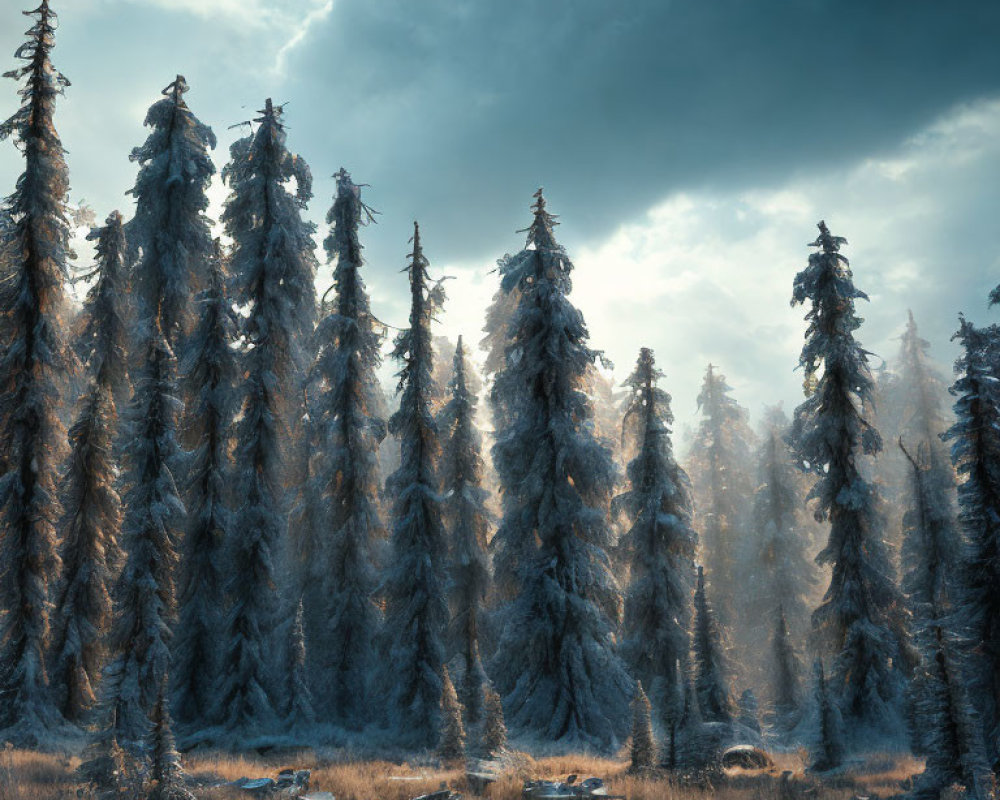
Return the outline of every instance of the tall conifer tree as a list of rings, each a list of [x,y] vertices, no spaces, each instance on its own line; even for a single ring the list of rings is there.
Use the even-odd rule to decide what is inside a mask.
[[[88,294],[83,313],[87,321],[81,338],[88,384],[75,422],[69,432],[71,454],[66,483],[61,535],[64,570],[57,597],[52,646],[52,684],[61,711],[67,720],[81,725],[97,698],[95,693],[104,660],[104,640],[111,621],[111,583],[121,559],[118,537],[120,522],[120,498],[116,489],[116,465],[112,450],[118,422],[116,399],[126,381],[126,246],[121,215],[115,211],[101,228],[93,230],[88,238],[96,239],[96,281]]]
[[[189,86],[179,75],[147,112],[146,125],[152,129],[148,139],[130,155],[140,166],[135,186],[131,191],[137,202],[135,217],[126,227],[129,249],[138,255],[131,276],[137,316],[130,343],[135,354],[133,392],[124,418],[122,482],[125,489],[121,541],[127,557],[114,589],[114,616],[109,642],[111,660],[102,694],[104,732],[134,757],[146,758],[146,732],[169,665],[170,633],[176,610],[175,569],[184,509],[177,481],[183,466],[177,432],[181,403],[174,346],[187,333],[189,290],[198,284],[213,249],[208,220],[206,192],[214,170],[207,150],[216,143],[212,131],[197,120],[183,100]]]
[[[747,411],[729,394],[732,390],[719,369],[709,363],[698,399],[698,404],[703,416],[692,451],[692,471],[700,503],[696,509],[701,524],[705,567],[715,591],[715,604],[723,625],[741,629],[745,621],[736,598],[740,557],[745,547],[744,539],[748,529],[747,498],[752,492],[750,473],[751,433],[747,424]]]
[[[792,641],[783,607],[779,607],[777,622],[772,640],[771,661],[769,669],[774,716],[779,730],[790,731],[799,720],[802,706],[801,686],[802,676],[802,664]]]
[[[930,343],[921,337],[912,312],[908,312],[907,326],[901,339],[901,347],[898,359],[900,376],[898,394],[903,400],[902,408],[901,433],[905,441],[915,445],[921,441],[928,450],[928,462],[936,480],[942,484],[942,489],[946,490],[955,484],[949,468],[948,456],[940,434],[949,427],[949,420],[943,407],[947,392],[945,380],[935,367],[930,357]],[[947,510],[952,502],[944,490],[944,498],[938,502]]]
[[[570,302],[572,263],[553,235],[554,221],[539,190],[525,249],[511,259],[502,272],[502,289],[517,290],[518,303],[507,325],[508,338],[503,365],[492,390],[509,423],[500,431],[492,453],[502,489],[503,519],[496,534],[498,571],[519,588],[505,614],[504,635],[495,664],[495,679],[504,693],[508,724],[567,746],[584,744],[604,748],[613,747],[627,735],[631,682],[616,651],[613,630],[621,609],[621,591],[611,572],[608,551],[612,539],[607,513],[616,471],[608,449],[591,433],[592,410],[583,387],[589,366],[600,356],[588,346],[588,332],[581,313]]]
[[[669,394],[656,386],[663,373],[655,367],[652,350],[642,347],[634,371],[624,384],[631,392],[624,405],[623,437],[633,449],[634,457],[627,467],[628,483],[626,491],[613,499],[612,512],[624,514],[630,526],[620,543],[629,557],[631,579],[625,599],[622,653],[634,676],[648,687],[661,715],[669,721],[680,714],[683,685],[678,682],[687,671],[691,624],[691,600],[695,571],[694,564],[697,536],[691,526],[691,503],[688,477],[673,456],[670,427],[673,422]]]
[[[694,665],[694,679],[701,716],[705,721],[727,723],[732,721],[733,715],[732,693],[729,684],[729,671],[721,632],[707,594],[704,570],[699,564],[694,602],[695,617],[692,647]]]
[[[902,588],[909,597],[912,612],[920,616],[917,605],[925,606],[935,600],[944,611],[956,599],[953,585],[961,554],[961,545],[954,500],[954,473],[941,435],[949,426],[941,403],[945,394],[944,381],[931,364],[928,353],[929,343],[920,337],[912,313],[910,313],[900,352],[900,396],[903,400],[900,442],[909,462],[908,501],[909,511],[903,517]],[[924,556],[925,547],[934,551],[937,557],[929,562]],[[914,462],[907,450],[916,456],[919,465]]]
[[[868,297],[855,287],[848,261],[839,251],[846,240],[832,235],[822,221],[807,267],[795,277],[792,304],[809,304],[807,334],[799,362],[806,374],[807,399],[797,409],[790,439],[800,463],[816,477],[810,498],[816,500],[815,517],[830,522],[829,540],[818,561],[832,566],[832,580],[823,602],[813,615],[815,631],[833,659],[831,686],[836,688],[834,697],[859,742],[867,727],[893,737],[902,729],[900,702],[904,678],[903,608],[883,539],[883,526],[876,486],[864,476],[861,457],[881,451],[881,438],[866,416],[871,410],[873,383],[866,352],[853,337],[861,322],[855,313],[855,300]]]
[[[804,518],[804,494],[801,490],[802,474],[796,469],[784,439],[790,423],[780,409],[770,409],[766,416],[762,440],[757,456],[757,477],[752,506],[752,526],[745,545],[741,581],[745,624],[744,640],[762,642],[775,630],[779,608],[791,640],[802,641],[808,629],[813,590],[817,582],[816,569],[807,552],[809,537]],[[768,672],[767,656],[756,646],[746,656],[762,680]]]
[[[408,269],[411,297],[409,327],[397,336],[393,356],[403,366],[399,374],[400,407],[389,421],[390,430],[401,442],[401,466],[388,478],[387,491],[394,499],[392,511],[391,559],[384,586],[386,598],[385,653],[382,671],[391,721],[401,743],[419,747],[433,747],[440,729],[447,612],[445,584],[446,534],[443,526],[436,461],[439,453],[438,431],[431,411],[433,355],[431,340],[431,319],[443,299],[438,285],[430,285],[418,227],[415,222],[412,252]]]
[[[378,448],[386,434],[384,400],[376,373],[380,365],[381,327],[372,314],[361,270],[364,263],[358,228],[372,217],[361,199],[361,189],[343,169],[337,175],[337,196],[327,218],[333,229],[324,244],[333,267],[335,297],[329,313],[321,320],[317,332],[318,352],[307,381],[310,426],[315,435],[304,502],[316,506],[305,510],[312,529],[304,531],[304,594],[307,613],[305,621],[315,692],[326,716],[351,726],[362,726],[368,717],[368,685],[373,665],[373,644],[381,617],[376,602],[375,550],[385,535],[380,509]]]
[[[182,728],[201,727],[216,721],[215,694],[220,679],[219,646],[223,632],[227,548],[232,545],[231,478],[230,450],[233,414],[233,386],[236,373],[233,312],[225,290],[227,274],[221,244],[216,240],[214,254],[208,265],[204,281],[206,287],[195,300],[197,323],[184,345],[181,366],[186,393],[190,399],[183,434],[190,448],[186,474],[187,526],[181,550],[182,566],[179,578],[179,615],[171,675],[176,716]]]
[[[65,430],[58,416],[59,401],[73,362],[61,334],[65,282],[70,251],[66,204],[70,180],[54,118],[56,99],[70,82],[51,63],[56,17],[47,0],[28,14],[34,21],[16,55],[21,64],[6,75],[22,82],[20,108],[0,126],[0,140],[11,138],[23,153],[25,165],[14,192],[3,201],[1,215],[8,220],[1,249],[9,260],[0,297],[3,339],[0,359],[0,597],[0,722],[6,739],[31,746],[59,723],[51,699],[46,651],[50,637],[51,582],[60,569],[55,528],[61,512],[56,482],[65,447]]]
[[[307,677],[307,651],[304,626],[304,609],[301,599],[297,604],[288,641],[288,656],[284,670],[286,680],[285,703],[284,713],[286,725],[294,730],[296,727],[315,723],[316,717],[312,696]]]
[[[962,602],[957,621],[975,646],[969,654],[970,689],[974,706],[980,713],[989,762],[994,764],[1000,756],[1000,591],[1000,498],[1000,396],[996,384],[996,360],[994,349],[1000,333],[997,327],[979,328],[962,317],[957,337],[963,350],[956,364],[957,378],[951,390],[955,398],[956,421],[945,436],[952,444],[952,457],[959,476],[960,525],[968,543],[968,553],[961,566]]]
[[[134,392],[124,417],[123,482],[125,488],[121,541],[127,557],[114,589],[114,616],[109,639],[111,658],[102,690],[104,724],[115,726],[111,733],[125,751],[138,758],[145,758],[146,737],[157,696],[168,672],[171,630],[176,608],[175,583],[176,545],[185,512],[175,478],[181,458],[176,434],[180,403],[177,397],[176,366],[172,351],[155,317],[141,323],[154,331],[144,336],[146,348],[142,365],[134,374]]]
[[[837,768],[842,764],[845,750],[843,720],[837,701],[831,695],[822,660],[817,658],[814,664],[814,688],[815,728],[810,748],[810,770],[822,772]]]
[[[275,574],[283,537],[290,426],[294,412],[289,402],[299,396],[305,340],[312,334],[315,312],[313,225],[302,220],[302,212],[312,195],[311,174],[304,161],[287,150],[281,109],[268,99],[250,134],[231,145],[231,160],[222,173],[232,189],[222,217],[233,244],[231,260],[231,296],[235,304],[249,309],[243,331],[247,346],[240,367],[245,376],[236,428],[239,506],[235,511],[237,536],[233,540],[230,575],[227,584],[230,607],[223,650],[223,673],[227,676],[219,697],[227,728],[233,732],[261,730],[275,722],[280,690],[269,668],[271,655],[282,650],[277,628],[279,609]]]
[[[483,717],[486,675],[481,661],[479,632],[490,581],[490,571],[487,550],[490,516],[486,506],[487,493],[482,486],[484,465],[481,453],[482,443],[475,421],[478,401],[470,386],[471,368],[460,336],[453,360],[453,375],[448,389],[450,399],[439,414],[438,422],[443,440],[441,466],[444,517],[448,527],[451,616],[451,640],[463,666],[458,692],[467,722],[478,723]]]
[[[995,796],[993,779],[986,756],[979,720],[971,701],[963,661],[958,647],[939,621],[930,621],[918,636],[924,660],[920,690],[916,700],[917,717],[924,728],[922,736],[926,745],[925,770],[915,778],[912,797],[922,800],[938,800],[954,784],[963,785],[970,800],[987,800]]]
[[[144,124],[152,130],[145,143],[131,152],[130,159],[140,166],[135,186],[128,192],[136,198],[135,216],[126,226],[129,249],[142,254],[132,269],[133,289],[143,306],[138,309],[139,318],[158,316],[160,330],[171,348],[176,348],[191,325],[190,302],[195,293],[202,287],[207,265],[213,251],[210,222],[205,213],[208,207],[207,191],[215,169],[208,152],[216,146],[215,134],[193,114],[183,96],[190,90],[183,76],[179,75],[162,91],[163,99],[153,104],[148,111]],[[136,352],[146,352],[140,345]]]

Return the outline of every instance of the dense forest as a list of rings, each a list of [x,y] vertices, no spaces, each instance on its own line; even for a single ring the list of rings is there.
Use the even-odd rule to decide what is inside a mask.
[[[801,271],[790,270],[791,303],[805,313],[801,359],[804,399],[791,415],[770,407],[755,430],[718,365],[708,364],[698,399],[700,422],[689,442],[675,442],[670,395],[652,350],[642,348],[625,382],[615,385],[572,297],[574,269],[541,189],[535,193],[523,249],[497,261],[497,288],[483,328],[454,343],[434,334],[449,284],[432,266],[418,223],[399,263],[411,302],[407,327],[394,331],[376,315],[366,289],[363,232],[376,215],[344,168],[322,232],[303,216],[313,199],[310,167],[290,149],[283,107],[267,100],[220,170],[229,193],[219,222],[207,218],[215,136],[186,103],[187,82],[178,74],[148,109],[148,138],[130,153],[137,170],[129,214],[112,210],[92,232],[94,264],[73,266],[69,169],[55,124],[55,108],[69,82],[53,65],[55,14],[42,0],[10,76],[20,85],[20,107],[0,131],[23,154],[23,171],[0,212],[0,741],[41,750],[86,742],[85,778],[106,791],[138,776],[168,794],[180,771],[176,747],[248,748],[276,742],[326,742],[377,751],[496,754],[510,740],[526,751],[616,751],[630,739],[635,764],[693,771],[728,743],[807,749],[813,770],[835,770],[861,752],[909,750],[927,760],[913,796],[935,797],[955,783],[984,798],[1000,761],[1000,330],[959,319],[960,356],[949,387],[910,315],[896,358],[880,363],[861,345],[858,304],[867,301],[843,252],[848,242],[821,223]],[[385,353],[398,367],[394,401],[380,380]],[[88,286],[82,306],[71,299],[71,281]]]

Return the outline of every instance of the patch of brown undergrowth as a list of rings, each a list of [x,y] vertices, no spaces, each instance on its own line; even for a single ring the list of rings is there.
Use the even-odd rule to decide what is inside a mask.
[[[803,773],[801,753],[775,754],[775,768],[748,772],[736,771],[699,785],[685,785],[661,774],[630,775],[626,760],[582,755],[523,759],[522,771],[506,776],[486,789],[485,800],[520,800],[524,778],[564,779],[569,774],[604,777],[610,794],[623,795],[630,800],[848,800],[857,793],[882,798],[900,794],[901,784],[922,768],[918,759],[890,754],[872,756],[850,773],[822,781]],[[284,766],[312,769],[312,788],[331,792],[338,800],[407,800],[447,785],[471,797],[462,768],[442,768],[432,763],[397,764],[379,760],[352,760],[342,753],[322,759],[310,750],[258,757],[210,753],[191,754],[183,759],[187,773],[206,781],[271,776]],[[79,760],[10,749],[0,752],[0,800],[75,800],[78,787],[73,772]],[[199,800],[245,800],[245,794],[219,788],[201,791]],[[781,777],[784,771],[792,774],[790,780]]]
[[[31,751],[15,750],[7,747],[0,750],[0,800],[65,800],[76,797],[77,784],[73,774],[79,760]]]

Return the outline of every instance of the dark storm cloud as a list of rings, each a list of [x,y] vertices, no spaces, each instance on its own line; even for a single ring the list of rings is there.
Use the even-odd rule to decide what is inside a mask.
[[[531,190],[544,183],[575,239],[604,234],[675,189],[771,182],[811,165],[836,166],[895,143],[958,101],[994,93],[1000,88],[1000,4],[981,2],[750,2],[742,0],[703,2],[541,2],[525,0],[492,3],[336,0],[332,12],[288,60],[289,90],[296,127],[323,149],[313,160],[333,169],[342,162],[374,186],[373,195],[389,217],[422,216],[439,259],[469,257],[500,238],[516,247],[511,231],[524,224]]]
[[[802,309],[788,309],[789,281],[805,260],[816,220],[824,216],[849,239],[861,283],[872,295],[862,341],[881,355],[892,356],[906,308],[912,307],[941,360],[950,361],[954,348],[946,345],[960,308],[986,322],[985,293],[1000,280],[1000,260],[991,237],[998,193],[1000,111],[989,102],[966,114],[960,104],[1000,93],[1000,2],[851,2],[518,0],[466,3],[449,0],[180,0],[61,0],[55,63],[74,80],[56,115],[69,154],[74,200],[85,196],[101,218],[116,206],[131,214],[135,168],[127,154],[147,136],[141,125],[147,108],[178,71],[188,76],[191,108],[220,135],[215,164],[224,165],[231,142],[267,96],[286,103],[290,146],[311,164],[317,181],[309,216],[321,224],[335,187],[330,176],[342,165],[370,186],[365,198],[383,213],[379,224],[365,231],[369,285],[379,317],[397,325],[406,321],[407,292],[401,275],[413,218],[420,219],[433,269],[456,274],[441,328],[475,339],[496,277],[486,273],[494,257],[520,246],[533,190],[542,184],[564,225],[557,233],[577,261],[574,300],[584,310],[597,344],[626,370],[640,345],[655,346],[679,405],[688,414],[706,361],[719,362],[748,404],[797,399],[799,376],[791,372],[801,343]],[[0,57],[9,65],[27,22],[12,6],[0,4]],[[12,187],[22,161],[11,145],[0,148],[0,184]],[[888,158],[913,162],[904,176],[881,175],[877,162]],[[16,108],[16,86],[7,80],[0,116]],[[322,267],[319,288],[329,285],[329,267]],[[216,184],[211,194],[218,203],[227,190]]]

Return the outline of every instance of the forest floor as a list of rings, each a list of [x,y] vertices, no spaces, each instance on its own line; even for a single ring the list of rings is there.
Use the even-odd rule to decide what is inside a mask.
[[[803,773],[801,754],[776,754],[776,766],[767,770],[732,770],[700,785],[682,785],[663,775],[636,776],[629,774],[627,761],[586,756],[564,756],[525,760],[520,770],[489,786],[483,796],[489,800],[515,800],[520,797],[524,779],[563,779],[574,773],[582,777],[596,776],[605,779],[609,795],[623,795],[630,800],[786,800],[849,800],[858,796],[886,798],[901,794],[909,778],[921,770],[921,763],[913,758],[887,755],[873,756],[849,771],[821,780]],[[188,775],[205,783],[249,777],[273,777],[283,767],[312,769],[310,789],[329,791],[339,800],[406,800],[440,788],[443,783],[471,798],[463,769],[393,763],[385,761],[348,761],[341,756],[320,759],[312,750],[258,758],[227,755],[189,754],[182,759]],[[73,775],[79,759],[10,749],[0,752],[0,800],[67,800],[85,796]],[[199,800],[243,800],[250,796],[228,788],[194,790]],[[783,770],[792,772],[791,781],[781,779]]]

